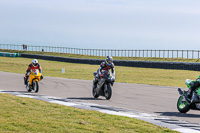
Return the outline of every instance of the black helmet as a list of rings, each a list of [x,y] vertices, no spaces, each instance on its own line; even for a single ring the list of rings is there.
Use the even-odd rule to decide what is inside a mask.
[[[111,66],[113,62],[113,60],[112,56],[107,56],[105,59],[106,64],[109,66]]]

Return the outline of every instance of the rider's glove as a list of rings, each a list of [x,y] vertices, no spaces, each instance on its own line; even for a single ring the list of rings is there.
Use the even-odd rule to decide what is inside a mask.
[[[30,75],[30,71],[26,72],[25,76],[29,76]]]
[[[112,78],[111,78],[113,82],[114,82],[116,78],[114,77],[116,76],[112,76]]]

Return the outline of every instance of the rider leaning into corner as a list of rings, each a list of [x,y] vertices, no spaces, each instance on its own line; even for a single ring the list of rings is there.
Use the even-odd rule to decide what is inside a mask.
[[[27,85],[27,81],[29,77],[31,70],[39,69],[39,71],[41,74],[41,81],[43,79],[42,70],[42,68],[40,64],[39,64],[37,59],[33,59],[31,64],[29,64],[29,65],[24,78],[24,84]]]
[[[196,81],[191,83],[190,86],[191,86],[188,91],[186,95],[186,97],[190,102],[192,95],[193,91],[200,86],[200,75],[199,78],[196,79]]]
[[[99,78],[100,80],[101,71],[104,70],[110,70],[111,68],[113,82],[115,81],[115,71],[114,67],[113,58],[111,56],[107,56],[105,59],[105,61],[100,64],[100,67],[97,71],[97,73],[93,81],[93,86],[91,87],[95,88],[96,88],[96,87],[98,80]]]

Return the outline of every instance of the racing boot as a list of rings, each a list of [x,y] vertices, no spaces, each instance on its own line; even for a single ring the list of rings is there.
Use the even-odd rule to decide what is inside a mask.
[[[24,84],[27,85],[27,79],[28,78],[24,77]]]

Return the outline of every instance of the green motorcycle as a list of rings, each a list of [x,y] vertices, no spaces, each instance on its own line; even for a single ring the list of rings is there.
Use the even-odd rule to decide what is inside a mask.
[[[187,99],[187,96],[186,98],[187,91],[183,91],[179,88],[178,87],[178,91],[180,95],[180,96],[177,102],[177,110],[178,108],[179,112],[184,113],[188,112],[190,109],[199,110],[200,110],[200,87],[197,88],[193,91],[191,99]],[[191,83],[194,82],[195,82],[195,81],[188,79],[187,80],[186,78],[185,83],[189,89],[191,87]]]

